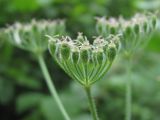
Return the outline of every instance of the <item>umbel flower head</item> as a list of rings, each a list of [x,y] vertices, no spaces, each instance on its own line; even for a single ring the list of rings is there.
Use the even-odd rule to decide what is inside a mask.
[[[10,42],[18,47],[32,52],[38,54],[36,53],[41,53],[48,49],[48,39],[44,36],[47,34],[52,35],[61,34],[63,33],[65,29],[65,25],[63,20],[52,21],[48,20],[43,20],[35,21],[37,20],[33,20],[29,23],[22,24],[18,22],[11,26],[10,26],[4,31],[7,38]]]
[[[119,48],[119,40],[118,36],[112,36],[112,35],[107,38],[97,37],[94,38],[93,44],[90,44],[86,36],[83,36],[80,32],[76,39],[72,40],[70,37],[66,36],[58,37],[54,37],[48,36],[49,38],[49,49],[51,54],[63,70],[70,75],[73,79],[77,81],[84,86],[90,85],[99,80],[104,76],[111,66]]]
[[[107,19],[104,17],[98,18],[100,17],[96,17],[97,22],[96,27],[97,33],[103,35],[104,36],[108,36],[110,34],[119,34],[120,25],[119,21],[115,18],[112,17]]]
[[[129,19],[125,19],[122,17],[117,18],[119,19],[113,18],[105,19],[104,17],[100,18],[97,18],[97,23],[96,28],[97,32],[103,36],[105,36],[112,33],[113,34],[121,34],[122,36],[122,37],[121,41],[123,50],[128,52],[131,53],[136,50],[137,50],[143,46],[145,46],[148,42],[150,38],[156,29],[156,16],[153,14],[141,14],[137,13],[139,14],[134,14],[136,15]]]

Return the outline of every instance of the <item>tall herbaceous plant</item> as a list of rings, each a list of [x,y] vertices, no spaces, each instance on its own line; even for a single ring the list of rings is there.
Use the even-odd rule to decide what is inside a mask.
[[[127,63],[126,68],[128,78],[126,81],[126,120],[131,120],[131,115],[132,105],[131,107],[132,100],[131,77],[132,61],[134,54],[143,49],[148,43],[151,37],[156,29],[156,23],[157,19],[155,14],[148,13],[146,14],[142,14],[138,13],[131,18],[130,19],[126,19],[122,17],[116,18],[110,18],[106,19],[105,17],[97,18],[96,29],[99,37],[93,37],[93,43],[91,44],[86,36],[81,33],[78,34],[77,38],[73,39],[68,36],[64,36],[65,32],[65,25],[64,21],[60,20],[50,21],[52,20],[41,20],[39,21],[33,20],[29,23],[25,23],[23,24],[18,22],[13,25],[6,28],[0,31],[0,40],[3,34],[3,39],[7,39],[10,43],[24,50],[31,52],[36,57],[38,61],[42,71],[48,87],[60,110],[65,120],[71,120],[63,105],[56,91],[55,87],[47,69],[44,59],[44,52],[49,48],[50,53],[54,59],[59,65],[71,78],[79,83],[84,89],[88,98],[91,113],[94,120],[99,120],[99,119],[95,104],[91,94],[91,88],[95,83],[103,78],[111,67],[116,56],[120,48],[123,55]],[[58,34],[60,36],[55,36]]]
[[[36,57],[38,61],[40,66],[49,89],[59,108],[62,114],[66,120],[70,120],[70,119],[60,100],[55,88],[55,87],[47,69],[44,59],[44,52],[47,50],[48,46],[48,38],[44,36],[47,34],[53,35],[60,34],[64,34],[65,30],[65,24],[63,20],[57,20],[53,21],[49,20],[41,20],[39,21],[33,20],[29,23],[24,23],[26,24],[18,23],[18,22],[11,26],[10,26],[4,30],[4,32],[6,39],[8,39],[9,42],[21,49],[26,50],[32,53]]]
[[[107,73],[111,66],[114,60],[119,48],[119,37],[115,35],[110,35],[110,36],[106,38],[100,37],[95,37],[92,45],[91,43],[90,45],[89,41],[86,36],[84,36],[80,33],[79,33],[76,39],[73,39],[68,36],[57,37],[53,37],[49,36],[49,50],[54,59],[65,72],[76,81],[81,85],[82,85],[85,90],[87,94],[90,106],[90,109],[94,120],[98,120],[99,119],[97,113],[95,105],[91,95],[91,88],[93,84],[99,80]]]
[[[109,34],[120,34],[121,36],[121,40],[120,38],[121,44],[121,52],[123,55],[128,64],[126,64],[126,69],[128,78],[126,82],[126,120],[131,120],[131,104],[132,100],[131,89],[131,76],[132,60],[135,53],[144,49],[144,48],[148,43],[151,37],[155,31],[156,29],[156,23],[157,19],[155,14],[148,13],[146,14],[142,14],[138,13],[133,16],[133,17],[129,19],[125,19],[122,17],[116,18],[110,18],[106,19],[105,17],[99,18],[97,18],[96,30],[99,35],[106,36]]]

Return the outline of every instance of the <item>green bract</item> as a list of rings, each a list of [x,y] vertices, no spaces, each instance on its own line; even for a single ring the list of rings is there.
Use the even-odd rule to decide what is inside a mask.
[[[84,86],[88,86],[99,80],[104,76],[111,66],[112,63],[117,53],[119,44],[118,40],[119,40],[118,36],[111,36],[107,38],[97,37],[94,40],[93,44],[90,44],[87,38],[87,37],[81,35],[80,33],[77,38],[74,40],[67,36],[65,37],[50,37],[49,35],[49,49],[51,54],[64,71],[70,75],[73,79],[77,81]]]
[[[47,49],[48,45],[48,41],[46,37],[45,38],[45,34],[55,35],[56,34],[60,34],[64,32],[65,28],[64,21],[60,20],[54,21],[49,21],[43,20],[39,21],[33,20],[29,23],[24,24],[18,23],[13,24],[15,25],[10,26],[4,31],[6,36],[10,42],[17,46],[23,49],[33,52],[37,54],[37,53],[41,53]]]
[[[117,19],[115,18],[113,18],[105,19],[105,17],[99,18],[97,18],[97,22],[96,29],[99,34],[103,36],[107,36],[109,34],[121,34],[122,36],[121,42],[122,44],[122,49],[126,52],[131,53],[134,51],[139,49],[140,48],[144,48],[139,46],[145,46],[148,42],[151,36],[155,30],[156,26],[156,16],[153,14],[137,14],[130,19],[125,19],[121,17]]]

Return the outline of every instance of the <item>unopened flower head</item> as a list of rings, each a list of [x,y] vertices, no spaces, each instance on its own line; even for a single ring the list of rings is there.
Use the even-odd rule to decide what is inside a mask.
[[[8,27],[5,31],[5,34],[7,38],[8,38],[10,42],[19,47],[26,50],[36,53],[41,53],[46,50],[48,45],[48,41],[46,37],[44,36],[47,34],[54,35],[63,33],[65,29],[64,21],[60,20],[59,21],[41,20],[40,21],[32,20],[30,23],[22,24],[18,22],[13,25]]]
[[[64,71],[70,75],[73,79],[77,81],[84,86],[93,84],[95,82],[103,77],[111,66],[112,63],[117,53],[119,44],[119,37],[117,36],[111,36],[107,38],[98,37],[94,38],[93,45],[92,43],[91,45],[86,36],[84,36],[80,33],[76,39],[74,40],[67,36],[63,37],[53,37],[49,36],[49,49],[51,54]]]
[[[121,25],[123,37],[121,41],[123,46],[124,50],[133,53],[133,51],[139,50],[139,49],[143,48],[147,44],[155,30],[156,30],[156,18],[154,14],[137,14],[129,20],[119,19]]]
[[[122,35],[121,44],[122,42],[122,47],[124,51],[128,51],[131,52],[136,50],[143,46],[145,46],[148,42],[150,38],[156,29],[156,18],[155,14],[139,14],[139,13],[129,19],[125,19],[122,17],[117,18],[119,19],[114,18],[106,19],[104,17],[97,19],[97,32],[104,36],[112,33],[113,34],[120,34]]]
[[[119,21],[115,18],[111,17],[112,18],[106,19],[105,17],[97,18],[99,17],[96,18],[97,22],[96,29],[98,33],[104,35],[102,36],[107,36],[111,34],[117,34],[119,29],[118,29],[120,25]]]

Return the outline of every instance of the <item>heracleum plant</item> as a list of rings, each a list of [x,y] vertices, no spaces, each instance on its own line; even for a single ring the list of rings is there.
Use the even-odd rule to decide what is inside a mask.
[[[94,101],[91,94],[91,89],[92,85],[103,77],[107,73],[111,66],[119,48],[119,37],[115,35],[111,35],[107,38],[97,37],[94,38],[93,44],[90,44],[89,41],[86,36],[84,36],[80,33],[79,33],[76,39],[72,39],[68,36],[56,37],[47,36],[49,37],[49,50],[51,54],[55,60],[64,71],[73,79],[83,86],[87,95],[90,107],[90,110],[92,114],[94,120],[99,120],[99,119]]]
[[[55,35],[64,33],[65,29],[65,25],[64,21],[60,20],[54,21],[47,20],[43,20],[35,21],[37,20],[33,20],[29,23],[23,24],[19,23],[15,23],[15,24],[5,29],[4,33],[9,41],[16,46],[24,50],[26,50],[32,53],[37,59],[39,63],[40,67],[42,71],[47,84],[49,89],[59,108],[65,120],[70,120],[70,119],[59,97],[56,90],[47,68],[44,59],[44,52],[47,50],[48,46],[48,39],[49,38],[45,37],[45,34]]]
[[[153,14],[141,14],[137,13],[139,14],[134,14],[136,15],[129,19],[124,19],[123,17],[117,18],[119,19],[113,18],[106,19],[105,17],[99,18],[97,18],[97,20],[96,29],[99,35],[105,36],[109,34],[120,34],[122,35],[121,40],[122,50],[121,50],[128,64],[126,64],[126,68],[128,79],[126,82],[126,114],[125,119],[127,120],[131,120],[131,112],[132,106],[131,108],[132,100],[132,94],[131,89],[132,91],[131,84],[131,77],[132,61],[134,54],[143,49],[148,43],[152,35],[156,29],[156,16]]]

